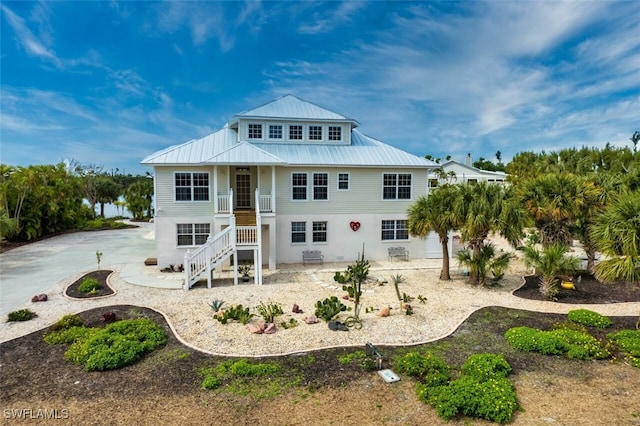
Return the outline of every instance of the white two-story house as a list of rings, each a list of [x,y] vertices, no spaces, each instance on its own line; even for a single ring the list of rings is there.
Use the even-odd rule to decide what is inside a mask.
[[[187,289],[200,275],[210,277],[215,267],[245,259],[253,260],[255,283],[262,283],[262,265],[272,269],[279,263],[301,263],[303,251],[320,251],[324,262],[354,261],[364,246],[366,259],[387,259],[389,247],[403,246],[413,258],[427,257],[427,242],[418,238],[412,238],[407,231],[407,208],[420,196],[427,194],[429,170],[439,166],[435,163],[411,154],[360,133],[357,121],[288,94],[262,106],[232,116],[223,128],[205,137],[167,148],[146,157],[141,164],[153,167],[155,191],[155,221],[158,267],[184,263]]]

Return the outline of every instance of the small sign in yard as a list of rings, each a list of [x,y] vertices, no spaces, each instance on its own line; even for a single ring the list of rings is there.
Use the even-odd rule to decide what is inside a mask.
[[[392,383],[396,382],[400,380],[399,376],[395,374],[392,370],[388,369],[383,369],[385,370],[379,370],[378,373],[383,379],[384,381],[388,383]]]

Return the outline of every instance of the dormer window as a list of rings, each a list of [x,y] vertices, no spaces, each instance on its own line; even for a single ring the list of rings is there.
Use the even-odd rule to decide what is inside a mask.
[[[308,139],[314,141],[318,141],[322,140],[322,126],[312,125],[311,124],[308,128]]]
[[[269,125],[269,139],[282,139],[283,137],[283,126],[281,125]]]
[[[250,124],[252,123],[248,124],[248,138],[251,139],[262,139],[262,124]]]
[[[303,136],[303,129],[302,125],[289,125],[289,140],[302,140]]]
[[[329,141],[341,141],[342,139],[342,127],[338,126],[329,126],[328,131],[328,137]]]

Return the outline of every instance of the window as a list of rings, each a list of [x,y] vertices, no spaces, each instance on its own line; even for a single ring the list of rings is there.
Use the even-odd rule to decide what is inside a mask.
[[[269,125],[269,139],[282,139],[283,137],[283,126],[281,125]]]
[[[407,220],[382,220],[381,232],[382,234],[381,236],[383,241],[388,240],[408,240],[409,238],[407,224]]]
[[[322,140],[322,126],[310,125],[308,129],[308,133],[309,135],[308,139],[311,140]]]
[[[292,173],[292,200],[307,200],[307,173]]]
[[[349,173],[338,173],[338,187],[337,189],[341,191],[349,190]]]
[[[303,132],[302,125],[290,125],[289,128],[289,139],[292,140],[302,140]]]
[[[438,179],[429,179],[429,187],[432,188],[437,188],[439,183],[438,184]]]
[[[262,124],[249,124],[248,127],[248,138],[251,139],[262,139]]]
[[[328,200],[328,173],[313,173],[313,200]]]
[[[177,246],[190,246],[201,245],[205,243],[210,234],[210,224],[206,223],[198,223],[194,224],[177,224]]]
[[[209,173],[198,173],[180,172],[175,174],[175,201],[209,201]]]
[[[385,173],[383,176],[383,199],[387,200],[396,199],[411,199],[411,184],[412,178],[411,174],[404,174],[400,173],[396,174],[390,173]]]
[[[306,243],[306,222],[291,222],[291,243]]]
[[[328,139],[331,141],[341,141],[342,139],[341,135],[342,131],[342,127],[338,126],[329,126],[328,131]]]
[[[312,234],[313,242],[327,242],[327,222],[313,222],[312,227]]]

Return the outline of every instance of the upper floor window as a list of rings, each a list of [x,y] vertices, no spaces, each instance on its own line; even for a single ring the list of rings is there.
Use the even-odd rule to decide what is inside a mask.
[[[341,191],[348,190],[350,189],[350,184],[349,173],[338,173],[338,187],[337,189]]]
[[[312,224],[312,236],[313,242],[327,242],[327,221],[321,221],[315,222],[315,220]]]
[[[177,224],[177,246],[188,246],[201,245],[205,243],[210,234],[210,224],[206,223],[197,223],[193,224]]]
[[[252,123],[248,124],[248,138],[251,139],[262,139],[262,124],[250,124]]]
[[[385,173],[383,176],[383,199],[388,200],[398,199],[398,200],[402,199],[406,200],[411,199],[411,187],[412,175],[407,173]]]
[[[176,172],[175,175],[175,201],[209,201],[209,173]]]
[[[407,223],[407,220],[382,220],[381,229],[381,238],[383,241],[387,240],[407,240],[409,239]]]
[[[328,200],[328,173],[313,173],[313,200]]]
[[[281,125],[269,125],[269,139],[282,139],[283,137],[283,126]]]
[[[292,200],[307,200],[307,173],[292,173]]]
[[[306,243],[306,222],[302,221],[302,222],[295,221],[297,222],[291,222],[291,243]]]
[[[303,129],[302,125],[289,125],[289,139],[292,140],[302,140],[303,136]]]
[[[322,140],[322,126],[312,125],[311,124],[308,128],[308,139],[311,140]]]
[[[328,137],[329,141],[341,141],[342,139],[342,127],[338,126],[329,126],[328,131]]]

